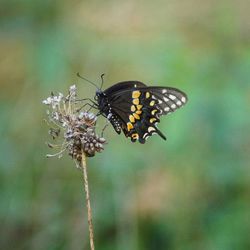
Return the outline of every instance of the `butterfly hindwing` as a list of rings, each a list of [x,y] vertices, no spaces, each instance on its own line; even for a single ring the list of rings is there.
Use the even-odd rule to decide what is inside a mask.
[[[165,137],[160,131],[157,127],[157,123],[160,122],[159,115],[160,111],[157,107],[157,105],[158,101],[152,98],[152,94],[150,90],[147,88],[145,88],[137,90],[140,92],[139,103],[138,105],[133,105],[137,108],[133,114],[137,118],[130,133],[131,140],[134,142],[134,141],[139,140],[140,143],[145,143],[146,139],[150,136],[156,133],[160,135],[163,139],[167,139]],[[139,118],[137,115],[139,112]]]

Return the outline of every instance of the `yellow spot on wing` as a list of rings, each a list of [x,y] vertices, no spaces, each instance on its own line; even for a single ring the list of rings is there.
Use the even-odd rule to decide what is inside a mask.
[[[132,94],[132,98],[138,98],[141,94],[141,92],[137,90],[138,91],[133,91]]]
[[[131,122],[128,122],[127,125],[127,129],[129,132],[132,128],[133,130],[133,126]]]
[[[138,140],[139,136],[137,133],[135,133],[131,135],[132,138],[136,140],[137,138]]]
[[[156,130],[155,129],[154,127],[153,127],[149,127],[148,130],[149,133]]]
[[[140,110],[142,107],[142,105],[138,105],[136,106],[137,110]]]
[[[146,92],[146,98],[149,98],[150,97],[150,93],[148,92]]]
[[[155,118],[150,118],[150,123],[152,123],[158,119]]]
[[[131,111],[134,112],[136,109],[135,105],[132,105],[131,107]]]
[[[143,112],[141,110],[137,110],[135,113],[139,115]]]
[[[140,117],[138,114],[134,113],[133,116],[137,119],[138,119],[139,121]]]
[[[133,104],[138,105],[139,103],[139,99],[137,98],[135,99],[133,99]]]
[[[155,115],[155,114],[157,111],[157,109],[155,109],[151,111],[151,114],[154,115]]]
[[[129,115],[129,119],[131,123],[134,123],[135,121],[135,119],[133,115]]]
[[[155,102],[155,101],[152,100],[150,103],[150,106],[154,106]]]

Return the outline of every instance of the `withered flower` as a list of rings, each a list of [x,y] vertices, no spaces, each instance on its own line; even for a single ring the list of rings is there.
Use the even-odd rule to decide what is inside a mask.
[[[49,133],[53,140],[60,140],[61,138],[61,143],[56,144],[48,143],[49,148],[57,148],[58,152],[55,154],[48,154],[47,157],[56,156],[61,157],[66,150],[68,153],[76,162],[78,167],[82,159],[82,153],[84,153],[86,157],[93,157],[96,152],[100,152],[104,149],[104,145],[106,141],[103,137],[99,137],[96,133],[95,129],[96,127],[97,116],[89,111],[83,110],[84,105],[83,101],[77,99],[77,90],[75,84],[69,88],[69,92],[67,96],[64,96],[61,92],[56,95],[53,93],[46,99],[42,102],[50,108],[47,111],[48,118],[47,122],[50,126]]]

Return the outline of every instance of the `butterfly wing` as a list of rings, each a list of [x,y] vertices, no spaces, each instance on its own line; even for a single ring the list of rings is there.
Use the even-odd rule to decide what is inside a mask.
[[[143,83],[135,81],[128,82],[123,82],[116,84],[104,91],[108,98],[108,102],[111,108],[110,120],[117,133],[124,132],[125,136],[130,137],[133,143],[138,140],[140,143],[144,143],[148,137],[156,133],[164,139],[167,139],[157,127],[157,125],[160,121],[160,116],[168,114],[183,106],[187,101],[187,96],[181,91],[177,89],[168,87],[148,87]]]
[[[139,81],[124,81],[115,84],[105,90],[104,93],[108,96],[112,96],[113,98],[116,94],[120,95],[122,91],[133,91],[131,90],[144,87],[148,87],[145,84]]]
[[[170,114],[171,113],[182,107],[186,103],[188,99],[186,94],[183,92],[175,88],[169,87],[149,87],[150,91],[153,100],[156,100],[156,105],[159,110],[158,115],[158,116]]]

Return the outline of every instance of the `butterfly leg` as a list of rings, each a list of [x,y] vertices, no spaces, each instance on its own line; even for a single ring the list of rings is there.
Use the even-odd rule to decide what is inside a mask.
[[[106,122],[106,123],[103,128],[101,133],[101,137],[105,136],[104,135],[104,132],[109,125],[110,122]]]
[[[88,98],[84,98],[83,99],[79,99],[75,100],[78,102],[87,101],[85,100],[89,101],[94,104],[97,105],[92,99]]]
[[[98,108],[98,104],[91,99],[89,98],[85,98],[81,99],[77,99],[76,102],[80,102],[89,101],[84,105],[90,105],[91,107],[91,105],[96,108]]]
[[[85,104],[81,106],[78,110],[79,111],[86,107],[86,106],[90,106],[89,107],[87,111],[88,113],[92,108],[96,109],[98,108],[94,105],[89,103],[85,103]]]

